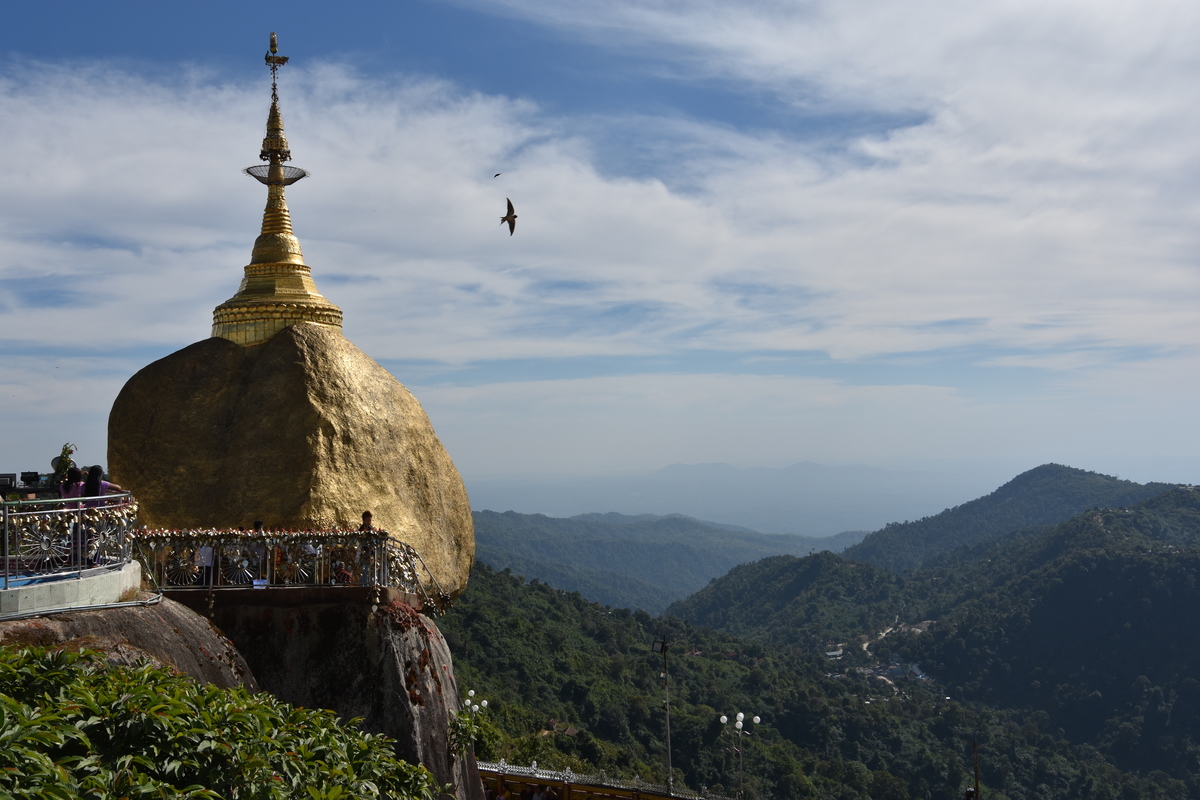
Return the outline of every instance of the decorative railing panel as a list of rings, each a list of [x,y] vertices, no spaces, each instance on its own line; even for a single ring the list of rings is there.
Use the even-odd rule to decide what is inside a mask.
[[[80,500],[79,498],[3,502],[3,538],[0,544],[0,559],[3,563],[3,588],[48,576],[66,577],[95,567],[125,564],[131,559],[130,536],[136,522],[137,503],[129,493]]]
[[[483,773],[492,773],[500,777],[516,779],[528,778],[544,783],[563,784],[576,787],[600,787],[660,797],[682,798],[686,800],[731,800],[725,796],[705,791],[700,793],[676,787],[672,792],[665,786],[647,782],[637,778],[625,779],[607,776],[603,771],[594,774],[576,773],[569,769],[562,771],[539,769],[536,765],[528,766],[509,764],[502,760],[498,762],[477,761],[477,767]]]
[[[161,589],[208,589],[212,590],[327,586],[396,588],[421,598],[430,607],[441,612],[450,601],[413,547],[395,540],[383,531],[256,531],[199,529],[195,530],[139,530],[134,537],[136,554],[146,571],[155,577]]]

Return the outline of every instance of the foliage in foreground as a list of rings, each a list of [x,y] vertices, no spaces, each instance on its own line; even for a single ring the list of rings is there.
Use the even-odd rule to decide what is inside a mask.
[[[204,686],[149,664],[133,668],[109,667],[97,653],[0,648],[0,798],[225,798],[243,800],[370,798],[422,799],[432,797],[433,781],[427,770],[395,759],[390,739],[340,726],[333,712],[295,708],[266,695]]]

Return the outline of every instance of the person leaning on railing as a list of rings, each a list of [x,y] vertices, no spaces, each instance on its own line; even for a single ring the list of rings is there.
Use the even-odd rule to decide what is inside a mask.
[[[87,478],[84,482],[82,492],[79,496],[86,497],[97,497],[112,493],[119,493],[124,491],[122,487],[114,483],[102,479],[103,473],[103,468],[97,464],[89,469]],[[93,502],[84,505],[88,507],[95,507],[101,503]]]

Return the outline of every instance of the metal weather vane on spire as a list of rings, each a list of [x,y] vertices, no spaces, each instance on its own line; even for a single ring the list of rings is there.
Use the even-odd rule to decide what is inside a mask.
[[[284,166],[283,163],[292,159],[285,133],[279,103],[277,87],[278,68],[288,62],[289,57],[278,55],[278,41],[276,32],[271,32],[269,49],[265,56],[265,61],[272,73],[272,100],[267,123],[267,129],[260,153],[260,159],[269,164],[249,167],[242,171],[264,184],[286,186],[296,182],[310,175],[307,171],[296,167]]]
[[[273,99],[277,100],[277,71],[279,67],[287,63],[290,58],[278,55],[278,42],[276,33],[272,32],[270,36],[269,52],[265,55],[265,60],[272,72],[272,95]]]

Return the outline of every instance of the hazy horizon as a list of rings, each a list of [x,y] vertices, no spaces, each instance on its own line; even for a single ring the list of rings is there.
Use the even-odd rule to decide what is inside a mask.
[[[760,467],[740,468],[726,464],[668,465],[657,470],[601,475],[513,476],[464,476],[473,509],[564,517],[593,513],[650,514],[664,516],[677,513],[704,521],[747,527],[762,533],[793,534],[822,537],[848,531],[877,530],[888,523],[923,518],[990,493],[1019,474],[1040,464],[1018,465],[1014,462],[974,460],[923,464],[925,469],[888,468],[865,465],[825,465],[803,462],[776,469]],[[1139,482],[1188,483],[1165,475],[1142,479],[1121,473],[1122,478]],[[1066,466],[1112,475],[1117,473],[1066,462]],[[1177,475],[1195,465],[1177,464]]]

